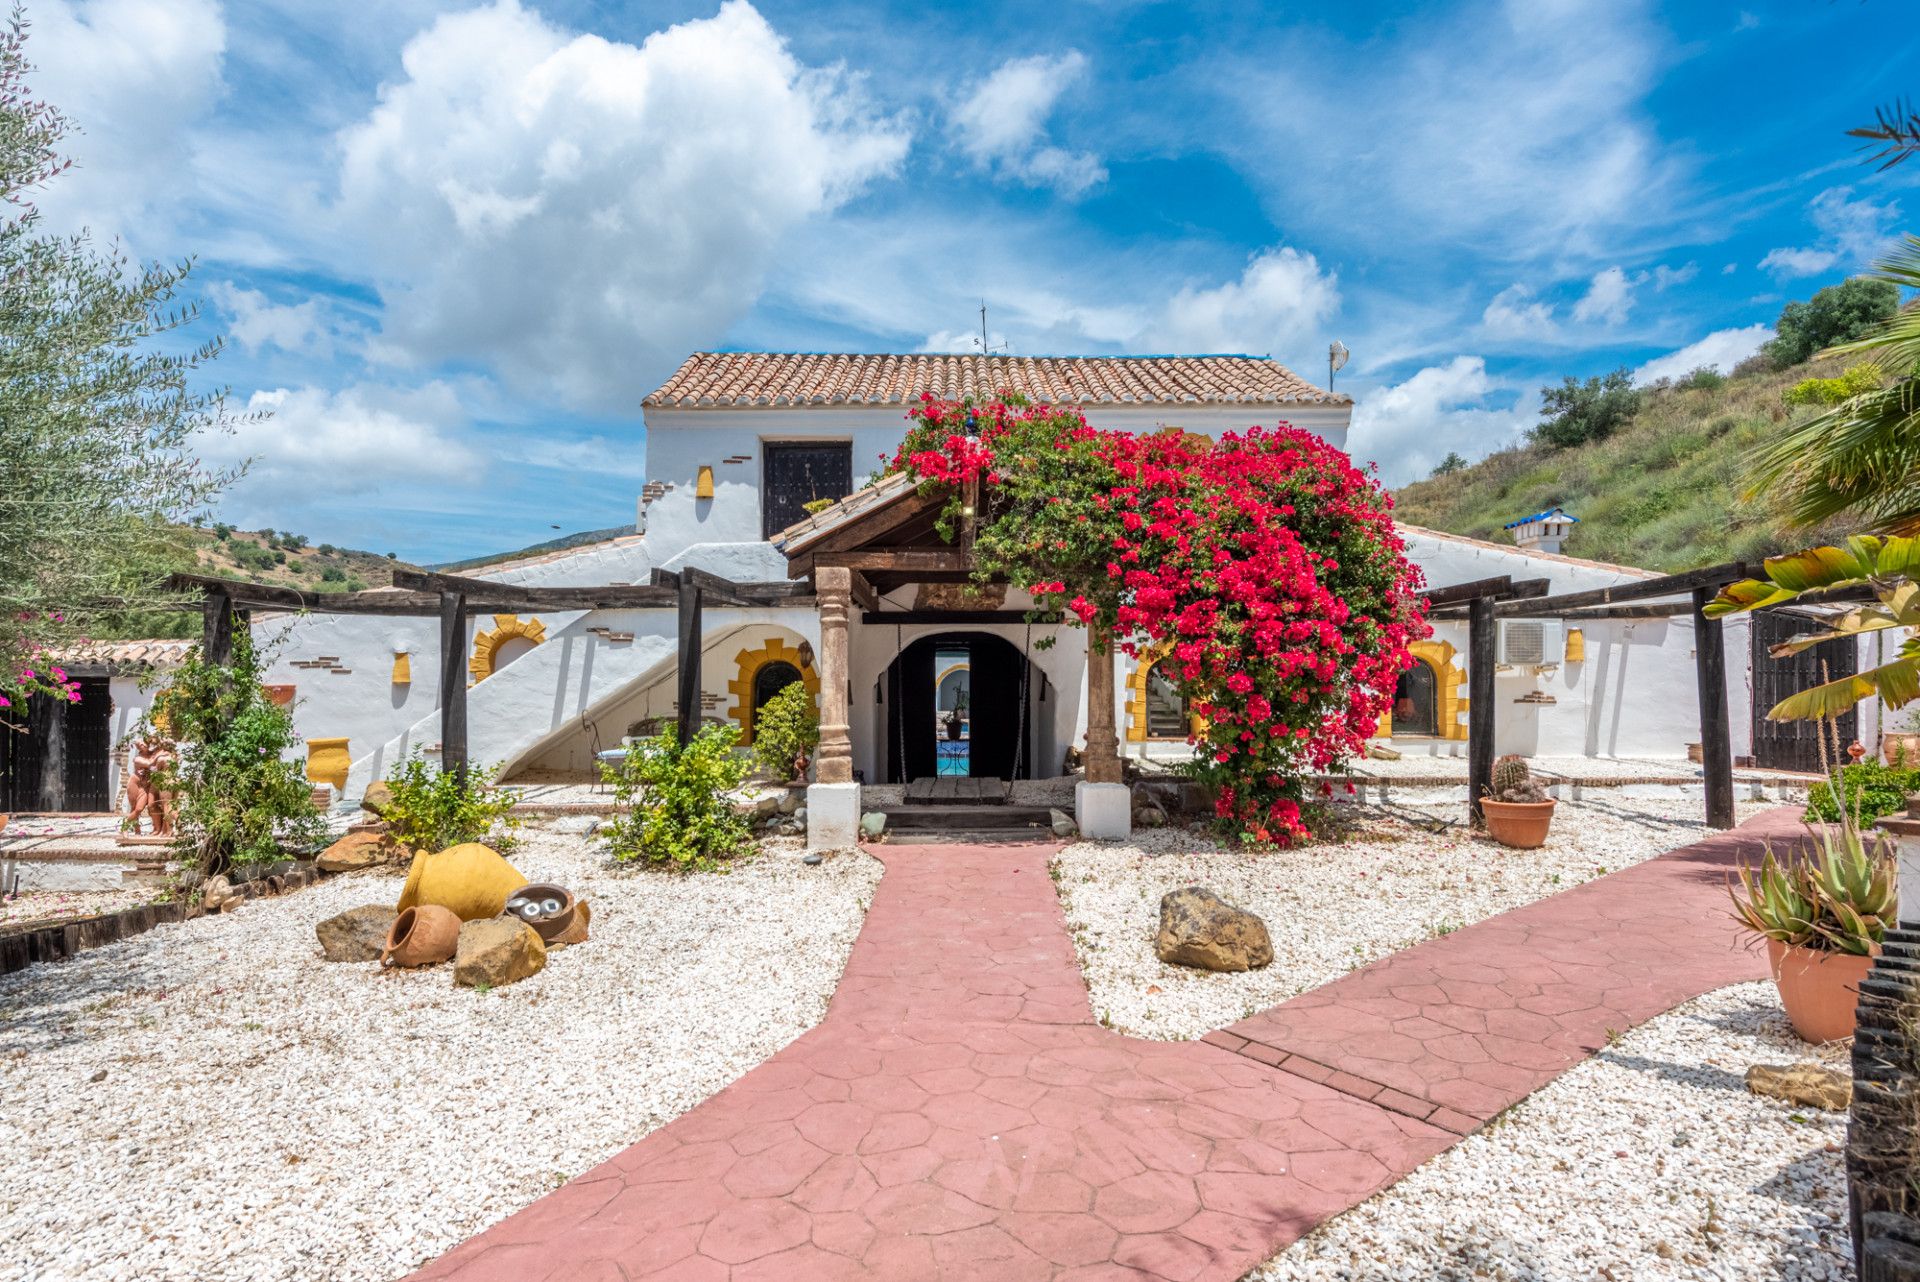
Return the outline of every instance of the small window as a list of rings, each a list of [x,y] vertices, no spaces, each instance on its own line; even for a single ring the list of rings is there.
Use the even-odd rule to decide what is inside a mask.
[[[813,443],[805,444],[769,444],[764,447],[763,536],[769,539],[808,516],[805,504],[823,499],[839,500],[852,492],[851,444],[847,443]]]
[[[1146,685],[1146,737],[1153,739],[1186,739],[1192,730],[1189,702],[1185,694],[1156,666],[1148,671]]]

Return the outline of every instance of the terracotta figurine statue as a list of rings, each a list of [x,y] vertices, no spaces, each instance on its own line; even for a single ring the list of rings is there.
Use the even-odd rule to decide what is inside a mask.
[[[147,738],[135,743],[126,794],[130,813],[127,825],[134,834],[139,834],[143,814],[151,821],[153,836],[172,836],[171,796],[155,787],[154,772],[170,764],[176,759],[171,743],[159,738]]]

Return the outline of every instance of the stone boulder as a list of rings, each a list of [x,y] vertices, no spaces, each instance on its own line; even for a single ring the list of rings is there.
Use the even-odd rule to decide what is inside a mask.
[[[1056,808],[1049,811],[1049,824],[1052,835],[1062,839],[1071,839],[1078,837],[1078,827],[1073,817],[1062,810]]]
[[[479,986],[500,987],[534,975],[544,968],[547,958],[546,946],[534,928],[518,918],[497,917],[468,921],[461,927],[456,948],[453,982],[456,986],[475,987]]]
[[[1221,972],[1240,972],[1267,966],[1274,955],[1267,928],[1259,916],[1229,904],[1202,887],[1188,886],[1167,893],[1161,900],[1156,954],[1162,962]]]
[[[371,831],[351,832],[337,840],[317,857],[316,866],[321,872],[338,873],[357,871],[397,861],[401,851],[384,833]]]
[[[860,833],[865,840],[878,840],[883,834],[887,824],[887,815],[879,810],[864,813],[860,822]]]
[[[216,875],[206,880],[201,888],[201,908],[208,913],[220,912],[230,905],[237,906],[241,900],[228,878],[223,875]]]
[[[360,804],[362,809],[374,815],[384,817],[387,807],[392,803],[393,795],[390,786],[385,781],[375,781],[368,786],[363,795]]]
[[[334,962],[364,962],[377,960],[397,916],[395,910],[389,905],[370,904],[357,907],[317,923],[315,931],[326,961]]]
[[[1853,1083],[1848,1075],[1812,1062],[1802,1062],[1791,1065],[1754,1065],[1747,1070],[1745,1081],[1750,1093],[1776,1098],[1798,1105],[1828,1111],[1843,1111],[1850,1107]]]

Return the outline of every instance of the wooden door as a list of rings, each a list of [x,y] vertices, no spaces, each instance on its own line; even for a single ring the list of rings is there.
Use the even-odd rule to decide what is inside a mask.
[[[1819,739],[1821,723],[1806,721],[1767,721],[1766,712],[1786,697],[1817,684],[1854,674],[1858,667],[1856,646],[1848,642],[1825,643],[1783,658],[1773,658],[1768,649],[1812,628],[1810,619],[1772,612],[1750,614],[1755,766],[1818,773],[1821,769]],[[1858,710],[1850,710],[1837,721],[1841,750],[1858,737]]]
[[[763,506],[763,537],[770,538],[808,515],[804,504],[822,499],[841,499],[852,492],[851,445],[847,443],[767,444],[764,449]]]

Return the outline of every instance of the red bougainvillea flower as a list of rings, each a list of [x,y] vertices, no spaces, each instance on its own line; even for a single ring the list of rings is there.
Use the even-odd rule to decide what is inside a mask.
[[[1193,772],[1213,787],[1219,821],[1247,841],[1284,844],[1306,836],[1303,779],[1361,753],[1391,701],[1398,676],[1414,662],[1408,646],[1429,634],[1418,592],[1422,582],[1391,522],[1391,498],[1341,452],[1317,436],[1284,425],[1208,438],[1170,430],[1144,435],[1092,428],[1078,411],[999,398],[982,405],[928,397],[908,414],[914,423],[891,468],[954,492],[942,528],[951,532],[963,489],[983,485],[972,544],[979,573],[1003,576],[1035,596],[1038,606],[1111,631],[1120,647],[1139,662],[1152,662],[1186,697],[1195,719]]]

